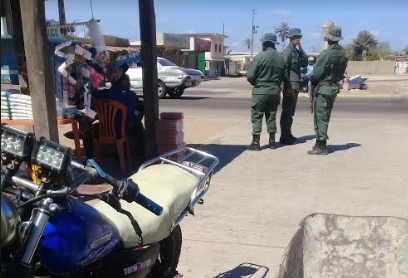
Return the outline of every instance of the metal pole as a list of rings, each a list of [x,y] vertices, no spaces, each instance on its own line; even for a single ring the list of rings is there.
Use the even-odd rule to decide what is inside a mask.
[[[58,0],[58,4],[59,18],[59,23],[60,25],[64,25],[66,24],[65,7],[64,0]],[[67,34],[67,29],[63,28],[61,30],[62,35],[65,37]]]
[[[139,18],[140,22],[141,52],[143,79],[143,90],[145,114],[145,120],[146,140],[145,153],[146,159],[150,159],[156,156],[156,138],[155,125],[159,115],[158,90],[157,56],[156,45],[156,25],[155,18],[154,1],[150,0],[139,0]]]
[[[253,60],[253,50],[254,34],[254,20],[255,10],[253,10],[252,15],[251,33],[251,54],[250,59],[252,63]]]

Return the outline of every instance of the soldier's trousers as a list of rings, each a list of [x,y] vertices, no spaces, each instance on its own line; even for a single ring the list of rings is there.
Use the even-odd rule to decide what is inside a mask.
[[[282,104],[282,109],[280,121],[281,131],[281,137],[287,137],[292,135],[291,129],[293,121],[293,117],[295,113],[297,102],[299,91],[295,90],[293,90],[293,95],[291,96],[285,96],[285,94],[284,93]]]
[[[252,135],[260,135],[262,130],[262,123],[263,115],[265,115],[268,133],[276,133],[276,117],[277,109],[279,105],[280,101],[280,95],[252,95],[251,118],[253,131]]]
[[[316,136],[316,141],[326,141],[329,139],[328,134],[328,128],[332,110],[335,100],[337,96],[336,94],[330,95],[322,94],[318,94],[315,98],[314,105],[314,125]]]

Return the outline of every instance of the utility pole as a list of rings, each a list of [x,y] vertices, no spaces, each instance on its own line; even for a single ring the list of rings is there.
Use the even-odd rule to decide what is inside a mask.
[[[143,79],[143,93],[144,99],[145,119],[146,141],[146,146],[145,153],[146,159],[152,159],[157,155],[156,140],[156,133],[155,128],[156,122],[159,116],[158,87],[156,37],[156,25],[154,1],[148,0],[139,0],[139,20],[140,24],[141,52]]]
[[[252,63],[253,59],[253,55],[254,41],[254,36],[257,32],[257,28],[260,26],[255,26],[254,23],[254,17],[256,13],[255,9],[254,11],[253,9],[252,15],[251,36],[251,54],[250,59]]]
[[[60,25],[64,25],[66,24],[65,7],[64,0],[58,0],[58,4],[59,18],[59,23]],[[67,28],[61,28],[61,34],[65,37],[67,36],[68,30]]]

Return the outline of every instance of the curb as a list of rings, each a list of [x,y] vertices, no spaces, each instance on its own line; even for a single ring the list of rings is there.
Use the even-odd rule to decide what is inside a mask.
[[[340,98],[408,98],[408,94],[404,95],[403,94],[399,95],[391,94],[382,94],[364,93],[360,93],[362,94],[356,93],[352,93],[342,92],[344,93],[339,93],[337,97]],[[298,98],[309,98],[309,96],[305,93],[299,93]],[[251,97],[252,93],[252,89],[244,92],[245,97],[246,96]]]

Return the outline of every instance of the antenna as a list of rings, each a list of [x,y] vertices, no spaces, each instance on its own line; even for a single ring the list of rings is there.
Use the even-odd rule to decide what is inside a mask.
[[[94,19],[93,6],[92,0],[90,0],[90,7],[91,11],[92,19]]]

